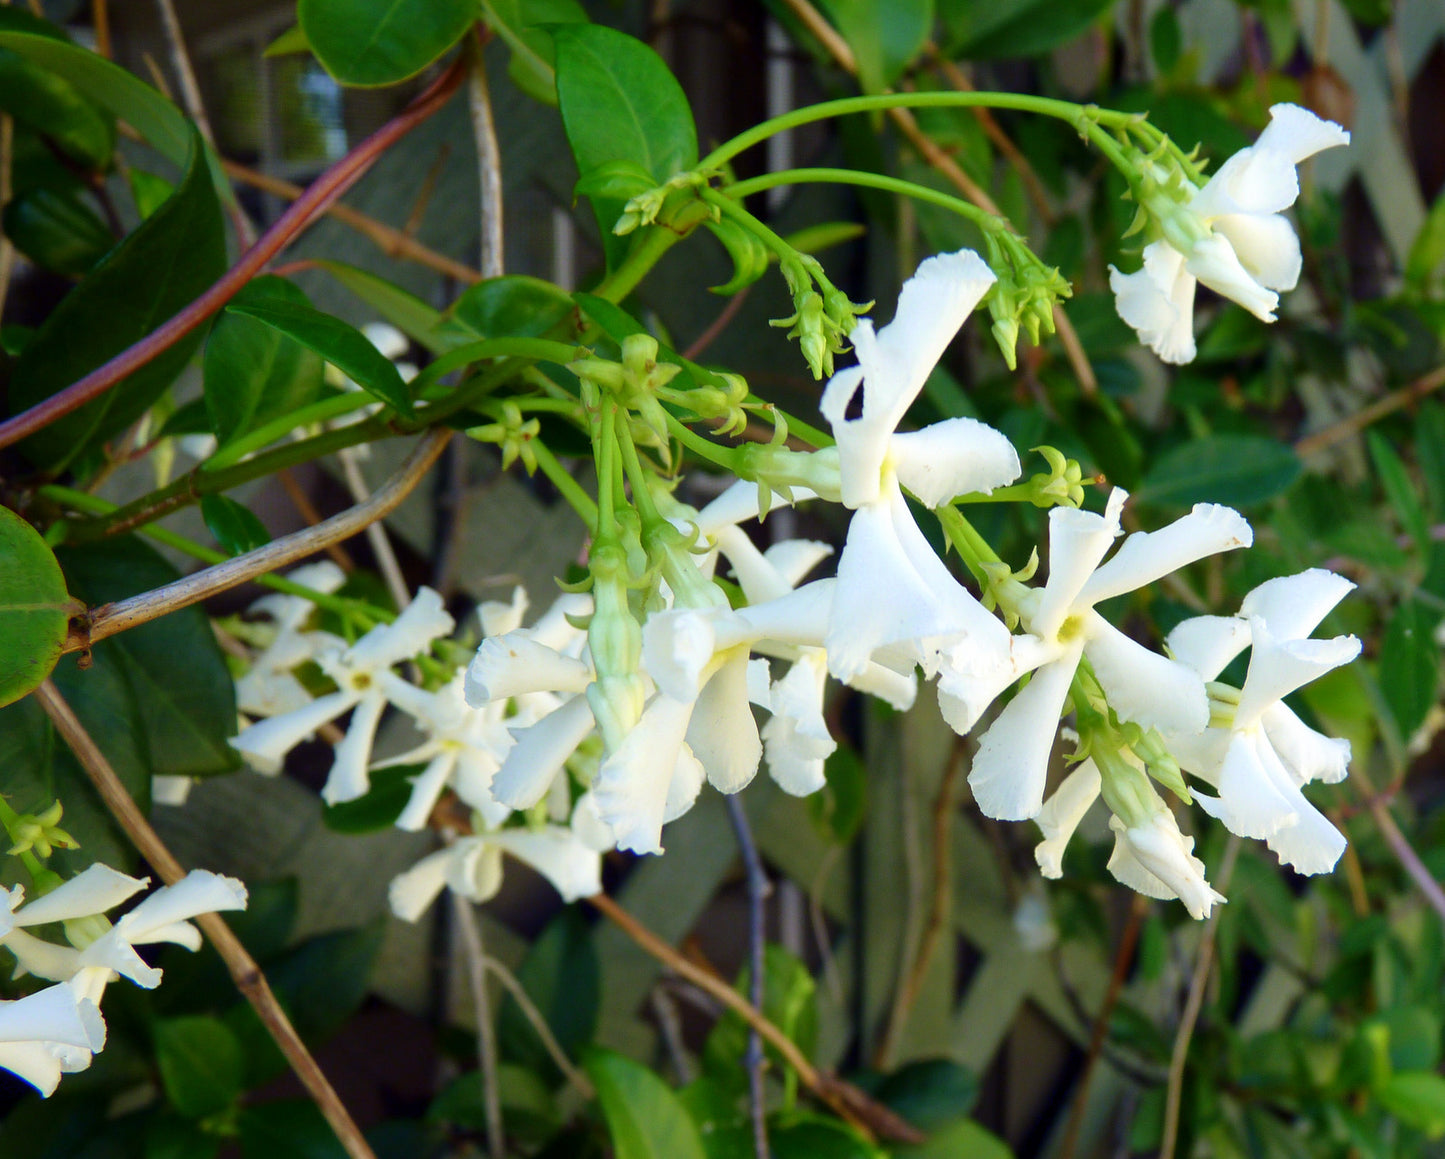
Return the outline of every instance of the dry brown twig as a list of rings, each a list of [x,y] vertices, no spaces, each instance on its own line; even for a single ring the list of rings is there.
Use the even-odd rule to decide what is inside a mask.
[[[351,1159],[375,1159],[374,1153],[323,1072],[305,1046],[258,966],[220,915],[211,912],[195,919],[227,966],[233,980],[328,1121],[331,1128]],[[140,853],[167,885],[180,881],[187,873],[146,819],[108,761],[51,680],[45,680],[35,692],[36,698],[91,780],[105,804]]]

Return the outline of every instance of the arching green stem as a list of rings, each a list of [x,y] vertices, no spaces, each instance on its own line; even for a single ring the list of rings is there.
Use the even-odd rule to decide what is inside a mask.
[[[730,197],[741,199],[778,186],[812,183],[844,184],[877,189],[937,205],[969,219],[986,232],[997,232],[1008,228],[1007,221],[957,197],[908,181],[884,175],[836,168],[804,168],[771,173],[727,186],[719,191]]]

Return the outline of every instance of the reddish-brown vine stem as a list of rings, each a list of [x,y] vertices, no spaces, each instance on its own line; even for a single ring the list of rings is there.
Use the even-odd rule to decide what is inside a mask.
[[[0,448],[32,434],[101,395],[189,334],[239,292],[281,249],[322,214],[359,179],[384,151],[446,104],[466,75],[465,64],[460,58],[401,113],[324,172],[278,220],[211,288],[156,330],[71,385],[33,407],[0,424]]]

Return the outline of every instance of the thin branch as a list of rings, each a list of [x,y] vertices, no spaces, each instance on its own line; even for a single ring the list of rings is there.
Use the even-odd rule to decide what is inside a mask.
[[[935,799],[933,810],[933,890],[929,915],[911,965],[898,990],[884,1034],[875,1053],[874,1068],[883,1071],[891,1069],[893,1057],[909,1015],[916,1001],[936,949],[949,925],[952,906],[952,870],[951,843],[956,787],[967,751],[964,737],[957,737],[953,743]]]
[[[1212,966],[1215,937],[1223,909],[1216,907],[1207,922],[1200,941],[1195,968],[1171,1055],[1159,1159],[1173,1159],[1177,1142],[1183,1081],[1189,1046],[1202,1005]],[[1242,839],[1232,833],[1228,841],[1220,871],[1217,878],[1221,892],[1229,887]]]
[[[324,172],[241,259],[207,291],[150,334],[50,398],[0,424],[0,447],[7,446],[37,431],[101,395],[185,337],[226,304],[273,257],[359,179],[385,150],[442,107],[462,80],[462,67],[459,63],[448,70],[400,114]]]
[[[739,796],[732,794],[725,797],[728,814],[745,868],[749,916],[749,999],[755,1009],[763,1009],[765,988],[765,902],[771,888]],[[769,1159],[770,1149],[767,1131],[764,1074],[765,1059],[760,1034],[756,1028],[750,1028],[744,1059],[749,1081],[749,1099],[755,1159]]]
[[[687,1056],[679,1012],[672,996],[663,985],[655,985],[651,990],[650,1000],[664,1047],[673,1067],[678,1085],[686,1087],[695,1077]]]
[[[514,974],[502,963],[494,957],[484,955],[483,964],[499,981],[516,1003],[555,1065],[583,1099],[590,1100],[596,1097],[595,1088],[586,1074],[573,1064],[556,1038],[545,1018]]]
[[[276,472],[275,477],[287,494],[297,512],[309,526],[314,526],[322,522],[322,516],[288,467]],[[355,563],[345,549],[338,544],[330,544],[325,547],[326,554],[345,572],[349,573],[355,570]]]
[[[501,276],[504,265],[504,245],[501,159],[485,68],[483,39],[478,31],[471,43],[469,55],[468,94],[473,134],[477,153],[480,187],[481,271],[484,278]]]
[[[1387,801],[1376,793],[1374,785],[1366,772],[1358,767],[1351,770],[1353,780],[1364,797],[1368,809],[1385,841],[1431,907],[1441,919],[1445,921],[1445,892],[1429,871],[1390,814]]]
[[[878,1136],[896,1142],[921,1143],[926,1138],[921,1132],[853,1085],[816,1069],[792,1040],[731,985],[715,973],[696,964],[644,926],[606,894],[598,894],[585,899],[649,955],[741,1017],[749,1027],[756,1030],[796,1072],[801,1082],[827,1105],[871,1139]]]
[[[471,901],[454,891],[450,896],[468,967],[468,977],[477,1025],[477,1046],[488,1150],[492,1159],[505,1159],[506,1150],[502,1119],[495,1028],[492,1022],[486,984],[486,955],[480,926]]]
[[[200,601],[320,551],[328,545],[350,537],[397,508],[431,467],[453,432],[443,429],[431,432],[418,443],[400,469],[371,498],[312,527],[304,528],[248,553],[194,573],[165,586],[94,610],[84,621],[73,626],[64,651],[83,650],[98,641]]]
[[[325,210],[326,214],[368,238],[388,257],[413,261],[469,285],[481,280],[481,275],[475,270],[428,247],[403,231],[382,222],[338,201]],[[306,193],[301,187],[279,178],[261,173],[230,160],[222,160],[222,166],[229,177],[268,193],[294,202]]]
[[[410,590],[382,521],[378,518],[367,525],[364,531],[390,595],[399,611],[410,602]],[[345,483],[354,501],[360,506],[364,506],[372,496],[359,465],[356,448],[347,448],[338,452]]]
[[[1391,392],[1372,404],[1323,429],[1302,438],[1295,443],[1294,449],[1299,456],[1304,457],[1334,445],[1360,432],[1378,420],[1417,401],[1445,386],[1445,366],[1441,366],[1399,389]]]
[[[1087,1054],[1074,1095],[1065,1136],[1059,1153],[1060,1159],[1072,1159],[1082,1126],[1089,1088],[1097,1062],[1103,1051],[1109,1024],[1131,962],[1144,917],[1148,909],[1148,899],[1136,893],[1132,900],[1128,917],[1120,938],[1104,1000],[1094,1020]]]
[[[373,1152],[323,1072],[305,1046],[260,969],[221,916],[211,912],[195,919],[227,966],[233,980],[328,1121],[338,1140],[352,1159],[376,1159]],[[95,786],[106,805],[139,852],[167,884],[174,884],[186,876],[186,871],[155,832],[97,745],[54,685],[48,678],[35,691],[36,698]]]

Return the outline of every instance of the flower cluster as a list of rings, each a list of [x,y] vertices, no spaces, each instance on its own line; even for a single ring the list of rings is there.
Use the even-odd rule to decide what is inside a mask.
[[[933,681],[943,716],[962,735],[975,729],[1016,684],[1017,690],[983,727],[969,779],[978,806],[990,817],[1039,822],[1041,870],[1057,877],[1065,844],[1092,802],[1103,796],[1117,844],[1109,868],[1120,881],[1154,897],[1177,897],[1199,918],[1220,900],[1159,785],[1188,803],[1187,773],[1217,791],[1199,803],[1233,831],[1267,841],[1285,863],[1310,874],[1333,866],[1343,841],[1299,791],[1307,781],[1342,777],[1349,746],[1314,734],[1280,698],[1358,652],[1354,638],[1307,639],[1349,584],[1313,571],[1259,587],[1236,615],[1183,622],[1158,653],[1109,624],[1096,607],[1206,557],[1250,546],[1253,532],[1236,510],[1204,503],[1162,529],[1121,537],[1126,492],[1114,488],[1100,513],[1084,510],[1078,468],[1047,448],[1050,472],[1021,484],[1019,455],[1003,434],[972,418],[948,419],[912,432],[897,429],[936,363],[996,278],[973,251],[930,257],[902,289],[894,321],[880,329],[860,318],[850,333],[858,364],[833,374],[820,403],[837,445],[811,453],[788,450],[781,439],[740,452],[737,481],[699,511],[678,501],[668,480],[643,468],[634,437],[650,447],[669,430],[655,396],[676,374],[645,335],[628,339],[622,364],[595,358],[576,361],[596,448],[600,493],[586,583],[524,628],[525,597],[481,607],[484,639],[465,673],[397,671],[455,628],[436,593],[423,589],[400,616],[351,642],[305,627],[304,601],[269,600],[276,636],[256,658],[242,707],[265,716],[234,741],[258,768],[274,771],[289,748],[324,723],[352,713],[322,796],[337,804],[367,792],[376,724],[388,704],[410,718],[425,740],[390,764],[421,765],[398,825],[420,829],[447,788],[472,812],[472,828],[393,882],[393,908],[413,919],[446,887],[480,901],[498,890],[502,852],[533,864],[569,899],[598,890],[600,852],[662,853],[663,826],[693,806],[706,782],[725,794],[742,790],[764,765],[783,790],[800,796],[820,789],[833,741],[824,710],[829,677],[906,709],[922,680]],[[1038,561],[1016,574],[971,529],[953,501],[990,496],[1049,506],[1046,580],[1031,584]],[[744,527],[770,504],[835,501],[851,513],[833,576],[808,579],[833,551],[827,544],[787,539],[761,551]],[[977,597],[957,580],[918,526],[910,499],[933,510],[983,588]],[[1045,802],[1050,760],[1060,719],[1073,713],[1075,768]],[[335,688],[313,698],[294,678],[295,665],[311,661]],[[1239,690],[1220,682],[1220,672],[1247,647],[1250,671]]]
[[[1301,192],[1296,169],[1302,161],[1326,149],[1348,145],[1350,133],[1292,103],[1272,106],[1271,121],[1253,145],[1231,156],[1202,188],[1175,166],[1145,162],[1136,194],[1149,228],[1140,271],[1126,275],[1111,267],[1110,281],[1119,314],[1164,361],[1181,365],[1194,359],[1193,306],[1197,282],[1238,303],[1264,322],[1274,322],[1279,292],[1295,288],[1303,266],[1299,240],[1283,211],[1293,205]]]
[[[171,942],[198,950],[202,936],[189,920],[210,912],[245,909],[248,893],[240,881],[205,871],[193,871],[178,883],[155,891],[112,924],[104,914],[148,886],[149,879],[135,879],[98,862],[76,876],[26,903],[23,886],[0,892],[0,945],[15,957],[17,977],[28,974],[54,984],[16,1001],[0,1002],[0,1064],[48,1096],[56,1089],[62,1074],[84,1070],[105,1044],[106,1028],[99,1007],[106,987],[121,975],[147,990],[159,986],[163,973],[145,962],[135,947]],[[29,931],[60,922],[68,944],[47,941]]]

